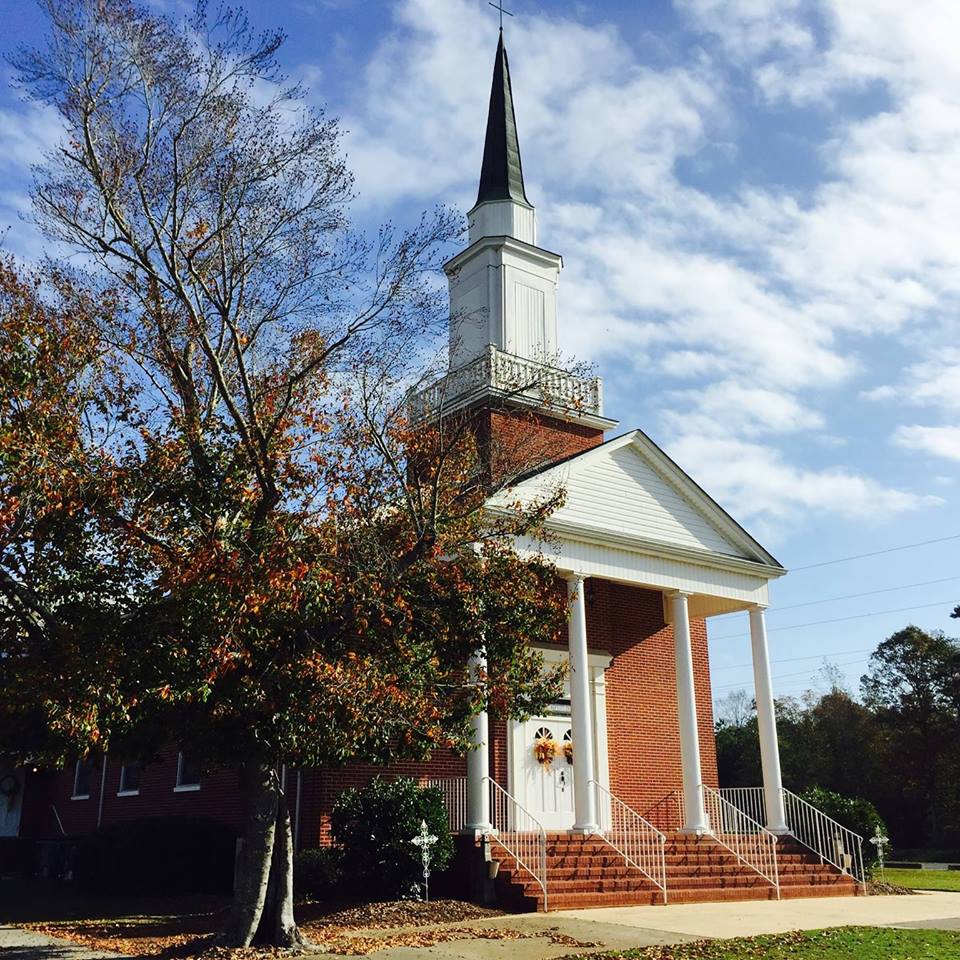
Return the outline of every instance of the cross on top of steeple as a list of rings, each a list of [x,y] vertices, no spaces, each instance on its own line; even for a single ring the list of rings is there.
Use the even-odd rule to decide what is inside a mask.
[[[504,14],[512,17],[514,14],[504,8],[502,0],[498,0],[497,4],[491,1],[493,0],[488,0],[489,5],[499,11],[500,27],[501,32],[503,28],[503,18]]]

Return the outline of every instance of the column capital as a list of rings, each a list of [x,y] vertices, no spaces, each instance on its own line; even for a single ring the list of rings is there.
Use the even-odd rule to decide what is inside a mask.
[[[586,579],[590,579],[588,575],[580,573],[568,572],[564,572],[562,575],[565,580],[569,583],[578,582],[583,583]]]
[[[692,592],[680,590],[671,590],[665,592],[668,597],[672,599],[687,598],[687,599],[694,595]]]
[[[751,604],[748,608],[749,612],[764,612],[769,608],[769,604],[757,603],[755,604]]]

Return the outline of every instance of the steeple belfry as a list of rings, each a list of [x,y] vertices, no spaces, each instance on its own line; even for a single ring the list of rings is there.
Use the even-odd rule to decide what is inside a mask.
[[[489,348],[542,364],[552,364],[557,352],[557,289],[562,261],[559,255],[537,247],[535,212],[525,192],[508,58],[501,30],[495,59],[477,203],[469,213],[469,247],[445,266],[450,286],[451,323],[450,362],[452,370],[485,355]]]
[[[562,257],[537,245],[535,209],[526,196],[508,57],[501,28],[494,66],[477,201],[469,213],[469,246],[444,265],[450,293],[449,373],[418,397],[420,414],[444,404],[449,409],[496,403],[533,408],[539,415],[601,432],[615,423],[603,417],[601,381],[577,376],[557,367],[557,294]]]

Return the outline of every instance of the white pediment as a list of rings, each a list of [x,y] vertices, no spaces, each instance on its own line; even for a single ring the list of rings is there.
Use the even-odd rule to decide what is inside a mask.
[[[512,500],[531,502],[562,486],[566,502],[551,516],[548,525],[564,536],[583,535],[595,540],[608,538],[623,545],[632,542],[737,559],[779,568],[777,562],[645,435],[637,431],[572,458],[521,482],[502,498],[495,498],[491,505]]]

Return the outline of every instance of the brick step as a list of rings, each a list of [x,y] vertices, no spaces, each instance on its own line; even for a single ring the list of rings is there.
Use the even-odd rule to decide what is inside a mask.
[[[635,889],[613,891],[561,892],[551,889],[548,903],[550,911],[613,906],[658,905],[663,903],[662,891],[652,887],[647,889]],[[741,887],[702,887],[686,889],[668,889],[668,903],[686,903],[728,902],[752,900],[774,900],[777,892],[768,884],[763,886]],[[831,885],[801,885],[781,887],[781,899],[791,899],[849,896],[861,895],[862,890],[847,877],[848,882]],[[534,885],[534,892],[521,894],[515,890],[505,898],[517,911],[543,911],[543,897],[539,887]]]
[[[574,854],[556,855],[547,854],[547,867],[612,867],[619,863],[623,863],[623,857],[610,847],[606,847],[606,853],[587,856]],[[737,862],[737,858],[728,851],[718,847],[716,850],[695,855],[678,857],[667,854],[665,860],[668,868],[673,867],[702,866],[724,866]],[[798,867],[821,866],[820,862],[815,858],[788,855],[784,857],[777,854],[777,863],[785,867]],[[493,856],[502,862],[514,859],[501,848],[493,851]],[[822,864],[829,869],[835,869],[828,864]]]
[[[713,843],[708,846],[680,850],[673,848],[668,844],[665,849],[665,857],[669,860],[683,860],[703,858],[730,857],[735,856],[728,848],[717,843]],[[776,850],[777,858],[786,862],[807,862],[812,861],[819,862],[819,858],[809,853],[784,851],[779,846]],[[756,849],[748,846],[747,849]]]
[[[736,861],[723,863],[725,864],[708,866],[693,864],[667,865],[667,875],[678,876],[716,872],[726,872],[738,869],[751,872],[750,868]],[[795,863],[783,864],[778,861],[778,869],[781,876],[798,874],[819,873],[833,874],[837,872],[833,867],[827,865],[802,863]]]
[[[744,876],[685,878],[676,879],[667,877],[667,891],[717,887],[721,888],[738,887],[744,888],[770,886],[769,881],[757,874],[750,876]],[[843,885],[844,879],[838,875],[833,876],[803,876],[780,878],[780,885],[782,889],[800,887],[825,887]]]
[[[572,882],[579,882],[597,885],[615,881],[644,884],[653,883],[642,872],[633,868],[621,866],[611,870],[577,870],[571,869],[562,871],[548,870],[548,881],[551,886]],[[732,883],[763,883],[768,882],[754,871],[744,867],[738,867],[729,870],[705,873],[701,872],[667,873],[667,887],[679,889],[697,885],[711,885],[726,886]],[[835,883],[850,879],[834,871],[821,870],[780,872],[780,885],[811,885]],[[527,871],[501,868],[498,876],[503,882],[524,885],[535,883]]]
[[[660,890],[632,891],[602,894],[590,893],[578,893],[550,894],[548,903],[549,911],[591,908],[595,907],[657,905],[663,903],[663,896]],[[542,894],[534,899],[535,910],[543,911]]]
[[[621,863],[617,867],[609,869],[594,868],[587,870],[583,869],[567,868],[560,870],[548,869],[547,875],[551,883],[555,881],[578,879],[594,881],[609,879],[623,879],[638,878],[643,880],[645,876],[642,872],[634,868],[625,866]],[[498,876],[513,879],[531,876],[526,871],[501,867]]]
[[[632,890],[648,891],[656,888],[654,884],[642,876],[625,878],[587,879],[564,879],[548,878],[548,889],[557,893],[578,892],[620,892]],[[668,880],[667,886],[668,892],[687,890],[710,889],[728,889],[732,888],[749,889],[772,886],[769,881],[757,874],[749,876],[740,876],[697,878],[685,878],[681,880]],[[837,875],[830,877],[799,877],[781,881],[781,889],[807,888],[846,887],[850,885],[850,879]],[[534,895],[540,886],[530,878],[514,878],[513,885],[522,885],[525,895]]]
[[[615,892],[628,892],[633,891],[643,893],[657,890],[656,886],[648,881],[627,878],[628,879],[592,881],[570,880],[560,881],[548,880],[548,890],[550,895],[570,893],[588,893],[603,894]],[[533,881],[523,883],[523,893],[528,896],[534,896],[540,893],[540,886]]]

